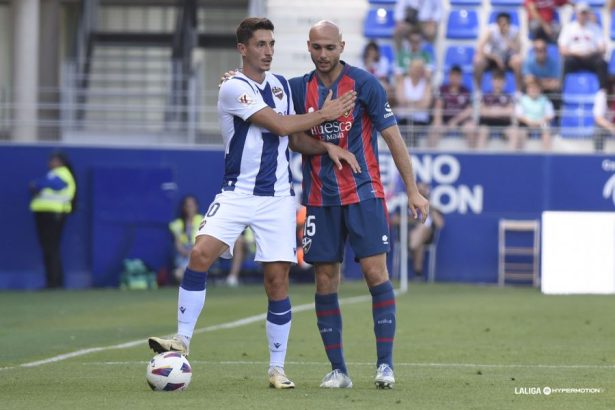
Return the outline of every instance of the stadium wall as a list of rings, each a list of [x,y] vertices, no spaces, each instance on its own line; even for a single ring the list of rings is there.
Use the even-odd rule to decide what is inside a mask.
[[[62,245],[67,286],[72,288],[117,286],[123,258],[139,257],[156,270],[171,263],[172,245],[166,224],[175,216],[177,204],[182,196],[188,193],[196,194],[203,212],[218,191],[223,169],[223,151],[197,148],[183,149],[147,149],[80,147],[62,147],[72,160],[79,185],[78,209],[68,220]],[[445,212],[446,224],[441,234],[437,258],[437,281],[497,283],[498,219],[539,219],[543,210],[615,212],[615,157],[599,155],[548,155],[427,153],[413,155],[416,177],[432,186],[432,202]],[[35,289],[43,286],[43,269],[32,216],[29,211],[28,182],[45,174],[48,155],[56,146],[5,145],[0,147],[0,224],[4,230],[0,243],[0,289]],[[382,154],[382,171],[384,182],[388,184],[393,174],[390,156]],[[346,275],[358,278],[356,263],[347,263]],[[292,167],[297,170],[297,158]]]

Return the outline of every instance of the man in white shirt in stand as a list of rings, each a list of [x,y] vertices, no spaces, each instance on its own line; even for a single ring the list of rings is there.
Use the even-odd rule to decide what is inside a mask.
[[[570,72],[585,71],[589,71],[595,73],[598,77],[602,89],[606,88],[607,76],[607,64],[604,58],[606,47],[606,42],[602,30],[591,18],[592,9],[584,1],[575,5],[576,20],[565,25],[559,37],[558,44],[561,56],[564,58],[563,77]]]

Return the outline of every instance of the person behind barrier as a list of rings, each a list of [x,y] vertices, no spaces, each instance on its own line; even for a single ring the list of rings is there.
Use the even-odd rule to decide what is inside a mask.
[[[186,195],[181,200],[178,213],[178,217],[169,223],[169,229],[173,235],[174,241],[175,258],[174,275],[177,281],[181,281],[185,270],[188,264],[191,251],[194,244],[195,238],[202,220],[202,216],[199,212],[199,206],[197,198],[191,195]]]
[[[30,209],[34,215],[39,243],[43,253],[47,288],[60,288],[64,286],[64,277],[61,256],[61,238],[67,216],[75,210],[77,186],[72,168],[67,156],[61,152],[55,152],[49,158],[48,165],[49,171],[45,176],[30,182],[29,187],[33,197],[30,203]]]

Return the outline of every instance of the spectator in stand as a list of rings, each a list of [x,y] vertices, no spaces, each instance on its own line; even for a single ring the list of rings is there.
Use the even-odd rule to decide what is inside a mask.
[[[557,8],[570,3],[568,0],[525,0],[525,6],[528,18],[528,23],[530,38],[535,39],[542,39],[550,43],[556,43],[561,27],[559,22],[555,20],[555,13]]]
[[[450,71],[448,83],[441,86],[435,101],[433,123],[428,136],[428,146],[433,147],[437,146],[443,134],[454,132],[461,131],[467,140],[477,138],[471,134],[476,133],[476,128],[472,119],[473,114],[471,96],[470,92],[462,83],[462,69],[458,66],[453,66]]]
[[[402,74],[407,72],[411,62],[415,60],[421,60],[424,64],[428,78],[431,78],[431,74],[433,71],[433,66],[432,55],[422,48],[423,40],[421,34],[417,32],[412,32],[409,37],[409,48],[404,48],[397,52],[396,74]]]
[[[370,40],[364,48],[362,58],[362,68],[376,77],[384,88],[387,93],[391,106],[395,106],[395,94],[393,85],[390,79],[390,75],[392,72],[392,62],[381,54],[380,48],[376,42]]]
[[[397,52],[402,51],[403,41],[408,38],[412,32],[420,32],[428,42],[432,42],[436,39],[439,23],[442,17],[443,9],[441,0],[397,0],[394,11],[394,18],[395,22],[394,39]]]
[[[397,106],[396,113],[398,117],[398,123],[406,139],[411,146],[417,146],[419,136],[425,135],[426,127],[429,123],[430,118],[429,113],[429,109],[431,105],[432,95],[430,84],[425,71],[424,63],[420,60],[415,60],[411,62],[407,75],[400,75],[396,76],[396,85],[395,89],[396,93]]]
[[[604,151],[604,145],[606,137],[615,137],[615,80],[611,78],[609,82],[608,95],[605,89],[599,90],[594,99],[593,111],[593,115],[596,125],[596,129],[594,133],[594,147],[596,151],[600,152]]]
[[[521,84],[521,69],[522,59],[520,55],[520,41],[519,28],[515,26],[511,26],[511,17],[507,12],[502,12],[497,14],[495,23],[490,24],[479,39],[473,63],[474,69],[474,74],[477,87],[480,90],[483,72],[496,69],[504,71],[508,69],[515,73],[517,84]]]
[[[533,51],[524,62],[523,68],[524,84],[536,81],[544,92],[551,94],[559,94],[561,91],[561,83],[560,78],[561,68],[559,62],[548,54],[547,43],[542,39],[536,39],[533,43]]]
[[[492,92],[484,94],[481,101],[479,114],[480,116],[479,125],[478,140],[468,140],[469,148],[484,148],[490,135],[504,135],[508,140],[512,148],[517,146],[516,138],[517,134],[512,122],[515,113],[514,100],[513,96],[508,94],[504,93],[505,75],[504,71],[496,70],[492,76]]]
[[[565,25],[559,38],[558,43],[561,55],[564,59],[564,63],[563,76],[571,72],[584,71],[589,71],[595,73],[598,77],[602,89],[606,88],[607,78],[607,64],[604,59],[604,55],[606,50],[606,41],[601,29],[596,23],[591,20],[591,10],[587,3],[582,2],[575,5],[576,20],[572,21]]]
[[[533,50],[524,62],[523,69],[524,83],[526,86],[531,82],[537,82],[542,91],[552,101],[556,117],[561,105],[561,90],[562,90],[560,77],[561,71],[561,66],[558,60],[549,55],[546,42],[542,39],[536,39],[533,44]]]
[[[552,103],[547,97],[542,94],[540,86],[536,81],[530,81],[526,86],[526,93],[518,101],[516,107],[516,117],[519,125],[518,138],[516,141],[517,146],[511,148],[523,149],[529,133],[531,135],[537,134],[541,136],[544,150],[550,150],[551,146],[551,142],[550,123],[554,117],[554,111]]]
[[[381,81],[384,81],[388,83],[389,76],[391,72],[391,62],[385,57],[381,55],[380,48],[375,41],[369,41],[363,49],[362,60],[362,68],[369,72]]]

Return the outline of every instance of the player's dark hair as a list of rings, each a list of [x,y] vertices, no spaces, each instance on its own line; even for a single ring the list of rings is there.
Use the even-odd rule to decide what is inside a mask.
[[[238,27],[236,31],[236,35],[237,43],[246,44],[253,35],[254,32],[258,30],[267,30],[274,31],[274,25],[270,20],[266,18],[252,17],[248,17],[241,22]]]
[[[450,70],[450,73],[462,74],[462,68],[458,65],[453,65]]]

